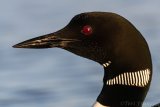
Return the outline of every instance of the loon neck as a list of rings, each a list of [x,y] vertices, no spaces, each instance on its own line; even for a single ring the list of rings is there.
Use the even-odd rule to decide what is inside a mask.
[[[115,72],[117,71],[112,71],[113,66],[112,65],[112,61],[108,61],[102,64],[104,69],[103,87],[101,92],[97,99],[97,101],[99,106],[93,106],[96,107],[109,107],[107,106],[116,107],[141,107],[148,91],[150,84],[152,74],[150,68],[141,69],[133,71],[121,71]]]

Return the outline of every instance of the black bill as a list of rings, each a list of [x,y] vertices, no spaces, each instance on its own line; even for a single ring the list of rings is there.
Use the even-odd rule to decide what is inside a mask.
[[[60,47],[65,47],[66,44],[71,42],[75,42],[79,40],[74,39],[70,39],[58,37],[53,33],[50,34],[38,37],[28,40],[25,41],[17,44],[12,47],[17,48],[34,48],[36,49],[41,48],[45,48]]]

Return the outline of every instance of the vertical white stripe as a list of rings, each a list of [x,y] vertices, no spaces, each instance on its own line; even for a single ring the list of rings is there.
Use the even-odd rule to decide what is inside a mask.
[[[134,87],[136,83],[135,78],[135,72],[132,73],[133,77],[132,75],[133,78],[132,79],[132,84]]]
[[[145,71],[144,69],[142,73],[143,77],[143,84],[145,87]]]
[[[116,84],[119,84],[117,75],[116,78]]]
[[[124,75],[125,85],[127,85],[126,73],[124,73]]]
[[[111,82],[112,80],[111,84],[112,83],[113,86],[113,80],[112,78]]]
[[[148,84],[147,83],[147,79],[146,81],[147,76],[147,72],[146,74],[147,70],[145,70],[144,73],[144,85]]]
[[[141,86],[141,79],[139,71],[137,72],[138,76],[138,82],[139,80],[138,86]]]
[[[108,80],[108,85],[110,85],[111,84],[111,80]]]
[[[135,85],[138,86],[138,75],[136,71],[135,74],[135,81],[136,79]]]
[[[144,71],[140,71],[141,79],[142,80],[141,83],[142,83],[141,86],[144,86],[144,80],[142,72]]]
[[[104,67],[107,67],[105,66],[107,65],[103,64]]]
[[[106,63],[106,66],[109,66],[109,63]]]
[[[121,81],[121,75],[118,76],[119,80],[119,84],[123,83]]]
[[[128,85],[132,85],[130,83],[130,77],[128,71],[127,73],[127,77]]]
[[[150,74],[149,70],[147,68],[147,84],[149,82]]]
[[[145,70],[142,71],[143,79],[143,84],[145,87]]]
[[[111,85],[113,85],[113,79],[111,79]]]
[[[108,86],[109,81],[108,83],[108,79],[106,83]]]
[[[122,84],[123,86],[124,84],[124,78],[122,77],[124,77],[122,73],[121,76],[122,82],[121,80]]]
[[[132,72],[129,73],[130,77],[130,83],[132,86]]]
[[[148,69],[146,72],[146,82],[148,83],[149,78],[148,73]]]
[[[113,78],[113,84],[115,84],[115,78]]]

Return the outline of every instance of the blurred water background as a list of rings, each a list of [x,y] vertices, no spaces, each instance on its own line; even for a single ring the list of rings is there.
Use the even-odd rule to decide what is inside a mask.
[[[0,0],[0,107],[73,107],[90,107],[95,101],[101,89],[102,85],[103,70],[101,66],[95,62],[89,60],[75,55],[61,49],[27,50],[29,49],[13,49],[11,46],[24,40],[45,34],[53,32],[65,26],[73,16],[81,12],[98,11],[114,12],[123,16],[133,23],[136,27],[141,32],[148,42],[152,55],[154,71],[151,87],[144,104],[144,107],[149,107],[154,104],[160,102],[160,63],[159,49],[160,49],[160,1],[158,0],[130,0],[126,1],[108,0],[43,0]]]

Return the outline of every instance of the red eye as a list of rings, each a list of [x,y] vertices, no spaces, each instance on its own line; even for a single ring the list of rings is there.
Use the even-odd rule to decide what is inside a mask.
[[[87,25],[83,27],[81,31],[81,33],[82,33],[87,36],[91,35],[92,33],[92,27],[88,25]]]

